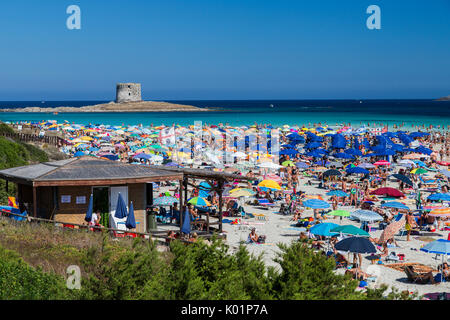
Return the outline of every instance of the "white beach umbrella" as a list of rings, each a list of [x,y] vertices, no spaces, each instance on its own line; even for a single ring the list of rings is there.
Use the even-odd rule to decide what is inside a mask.
[[[282,166],[272,162],[264,162],[260,164],[257,165],[261,168],[276,169],[278,169],[284,167]]]
[[[247,156],[245,153],[241,152],[235,152],[237,153],[233,153],[233,156],[237,158],[243,158]]]
[[[221,163],[220,162],[220,159],[215,155],[209,152],[207,152],[206,155],[209,160],[217,164]]]

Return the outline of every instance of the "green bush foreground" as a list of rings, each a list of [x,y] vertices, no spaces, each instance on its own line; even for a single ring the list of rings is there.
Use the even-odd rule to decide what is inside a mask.
[[[207,299],[211,300],[308,299],[312,300],[361,299],[404,299],[409,296],[394,292],[383,298],[386,287],[365,292],[354,291],[359,283],[347,276],[334,274],[334,260],[312,250],[303,243],[296,242],[289,246],[280,245],[280,252],[275,261],[279,263],[280,268],[266,267],[261,256],[251,255],[243,245],[234,253],[230,255],[227,244],[220,240],[213,240],[211,244],[201,241],[188,245],[176,241],[170,244],[170,252],[159,252],[154,243],[137,238],[129,250],[117,250],[117,246],[105,235],[101,245],[93,246],[86,250],[81,260],[82,278],[80,290],[70,290],[66,288],[66,280],[63,276],[32,268],[19,257],[17,253],[0,247],[0,299],[104,299],[111,300],[144,299],[194,300]]]

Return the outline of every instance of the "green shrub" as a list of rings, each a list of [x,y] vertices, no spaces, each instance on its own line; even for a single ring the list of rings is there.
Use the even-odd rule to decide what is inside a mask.
[[[10,134],[14,134],[15,132],[11,127],[4,123],[0,122],[0,134],[4,134],[5,133]]]
[[[32,268],[21,259],[18,254],[13,251],[7,250],[0,246],[0,300],[41,300],[70,299],[72,296],[72,292],[66,288],[64,279],[59,276],[42,272],[42,270]]]
[[[281,265],[281,272],[275,272],[273,269],[269,271],[269,275],[273,284],[273,294],[274,298],[284,300],[292,299],[297,300],[320,300],[359,299],[364,298],[358,293],[354,291],[359,283],[348,276],[338,275],[333,272],[335,268],[335,261],[324,254],[315,252],[304,243],[300,242],[295,242],[290,246],[279,244],[281,251],[275,261]]]
[[[22,145],[0,136],[0,169],[4,169],[7,168],[20,166],[27,165],[30,158],[30,154],[26,148]]]

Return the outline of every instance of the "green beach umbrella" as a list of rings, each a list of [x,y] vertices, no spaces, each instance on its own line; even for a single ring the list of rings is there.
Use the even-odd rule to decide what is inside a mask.
[[[359,228],[352,225],[342,225],[344,226],[339,226],[334,228],[329,231],[332,232],[339,232],[339,233],[352,235],[359,236],[369,236],[371,235],[367,232]]]
[[[282,163],[282,166],[288,167],[289,166],[294,167],[295,165],[295,163],[293,161],[289,160],[285,161]]]
[[[332,211],[326,214],[330,215],[343,217],[347,217],[350,216],[350,212],[349,212],[345,210],[336,210]]]

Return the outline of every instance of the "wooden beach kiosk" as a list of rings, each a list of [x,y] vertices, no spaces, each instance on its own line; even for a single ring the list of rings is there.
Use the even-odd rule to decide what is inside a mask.
[[[132,201],[137,225],[135,231],[143,233],[147,232],[146,208],[153,204],[153,182],[171,181],[179,184],[181,212],[184,212],[185,206],[188,200],[188,187],[199,187],[189,180],[206,180],[219,197],[219,204],[217,215],[206,215],[206,234],[216,231],[222,232],[223,202],[222,196],[225,184],[232,181],[246,181],[250,179],[239,175],[202,169],[176,168],[160,166],[148,166],[124,163],[88,156],[37,164],[0,170],[0,179],[15,183],[17,187],[16,200],[21,206],[21,212],[27,210],[29,216],[64,223],[85,224],[84,218],[88,209],[91,194],[93,194],[94,208],[102,207],[104,212],[114,215],[119,194],[120,193],[128,208]]]
[[[7,169],[0,171],[0,178],[16,183],[17,187],[16,197],[19,204],[26,206],[20,210],[26,209],[30,216],[69,223],[82,224],[89,205],[90,195],[94,194],[94,202],[99,204],[114,215],[118,197],[120,192],[128,207],[133,202],[135,218],[137,224],[136,232],[146,232],[145,208],[152,202],[152,183],[162,181],[183,181],[183,174],[139,165],[126,164],[115,161],[101,159],[88,156]]]

